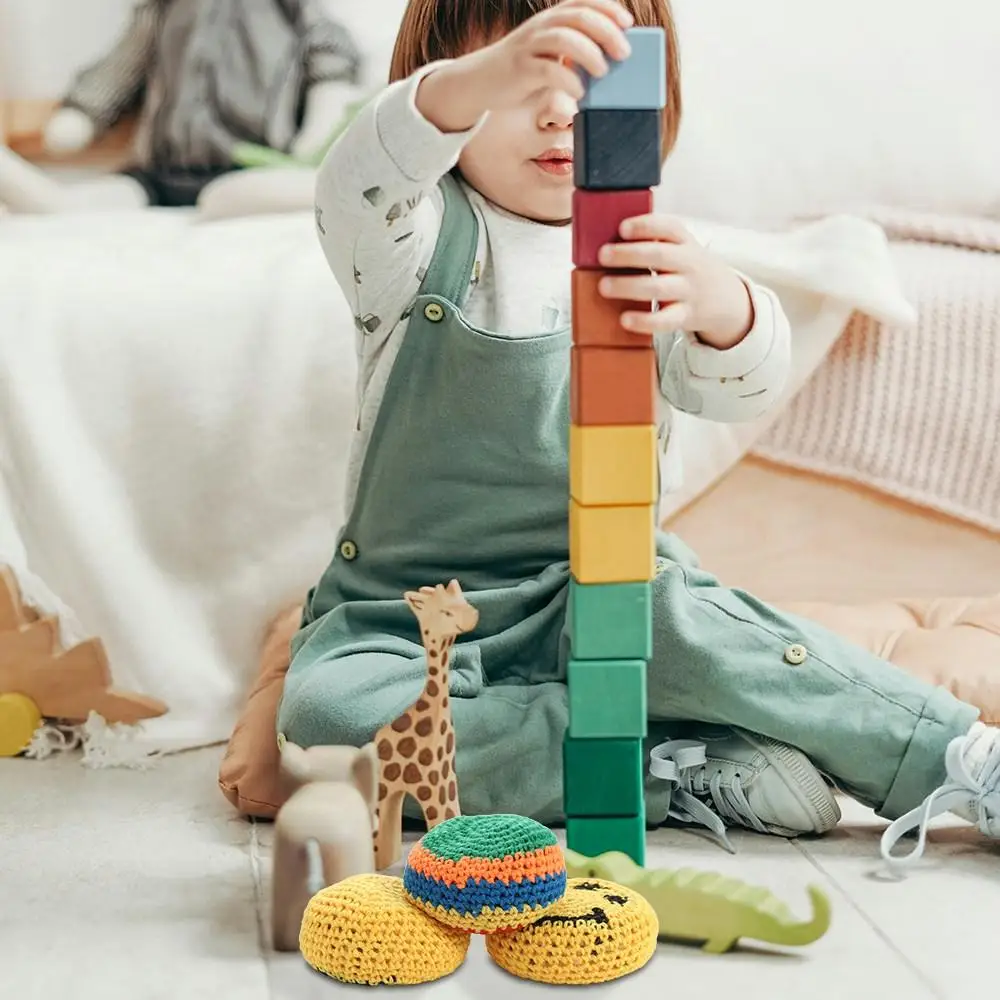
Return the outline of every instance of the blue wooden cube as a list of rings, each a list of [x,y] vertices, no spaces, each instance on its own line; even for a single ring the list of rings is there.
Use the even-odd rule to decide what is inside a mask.
[[[664,29],[657,27],[640,27],[627,30],[626,34],[632,50],[630,56],[622,61],[609,60],[610,70],[603,78],[593,78],[584,71],[580,71],[587,92],[579,104],[579,109],[626,110],[662,110],[667,104],[666,83],[666,45]]]

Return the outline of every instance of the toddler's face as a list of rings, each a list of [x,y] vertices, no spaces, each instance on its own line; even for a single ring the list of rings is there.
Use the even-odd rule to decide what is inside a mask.
[[[467,145],[460,156],[459,167],[466,180],[487,198],[506,210],[531,219],[546,222],[561,222],[570,219],[573,188],[573,118],[577,110],[575,102],[561,90],[538,91],[528,102],[519,107],[490,113],[480,130]]]

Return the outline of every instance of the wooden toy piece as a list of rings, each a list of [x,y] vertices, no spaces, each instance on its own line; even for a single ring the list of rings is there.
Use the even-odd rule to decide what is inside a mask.
[[[662,129],[661,112],[656,110],[583,110],[574,117],[574,182],[576,187],[591,190],[614,190],[656,188],[661,182]]]
[[[602,272],[577,268],[571,274],[571,302],[573,341],[576,345],[627,349],[634,348],[651,348],[653,344],[652,334],[630,332],[621,325],[621,314],[626,311],[651,312],[651,303],[609,299],[599,293],[598,286],[600,279],[604,276]]]
[[[636,815],[627,817],[568,817],[566,821],[567,842],[574,845],[573,852],[592,857],[612,851],[624,853],[640,866],[645,863],[645,814],[644,807]]]
[[[582,584],[571,578],[568,603],[567,621],[573,657],[586,660],[599,660],[616,658],[648,660],[652,653],[652,601],[651,584],[647,582],[600,584]]]
[[[625,60],[609,62],[609,71],[604,77],[592,78],[584,71],[580,71],[587,92],[579,104],[580,109],[640,110],[645,109],[663,110],[667,103],[666,80],[666,37],[663,29],[658,27],[635,27],[625,31],[632,51]]]
[[[638,815],[643,807],[642,740],[637,738],[605,739],[577,739],[567,736],[563,744],[564,786],[564,807],[567,815],[578,818],[619,816],[630,817]]]
[[[650,189],[630,190],[592,191],[576,188],[573,195],[572,212],[573,262],[576,268],[599,271],[604,270],[598,259],[598,252],[603,245],[621,241],[620,226],[627,219],[648,214],[653,211],[653,193]],[[641,342],[641,336],[633,333],[631,337]]]
[[[656,911],[659,924],[659,937],[701,943],[705,952],[722,953],[729,950],[743,937],[771,944],[796,947],[813,943],[826,933],[831,924],[831,904],[825,893],[816,886],[806,887],[813,911],[808,920],[799,921],[785,903],[765,888],[752,886],[721,874],[691,869],[655,870],[644,869],[624,853],[613,851],[593,856],[566,850],[567,870],[571,878],[598,878],[611,880],[642,894]]]
[[[455,744],[448,691],[450,651],[457,637],[474,629],[478,621],[478,612],[468,604],[456,579],[446,586],[424,587],[418,592],[408,592],[403,596],[419,621],[427,662],[427,680],[416,701],[395,720],[378,731],[374,739],[380,763],[378,822],[375,845],[377,870],[383,870],[396,862],[401,855],[402,809],[404,798],[408,795],[417,801],[429,830],[442,821],[460,815],[457,779],[454,766]]]
[[[2,714],[12,725],[16,722],[19,736],[5,734],[0,756],[12,756],[25,750],[36,728],[26,733],[29,720],[38,717],[77,723],[85,721],[93,710],[107,722],[131,724],[164,714],[168,708],[157,699],[113,688],[111,673],[104,647],[99,638],[88,639],[65,651],[60,644],[57,618],[40,615],[25,608],[14,574],[5,568],[0,574],[0,621],[5,625],[0,631],[0,696],[19,695],[17,699],[6,698]]]
[[[24,605],[16,577],[12,570],[6,566],[0,566],[0,633],[18,629],[37,620],[39,616],[35,609]]]
[[[573,578],[582,583],[622,583],[651,581],[655,573],[655,531],[654,506],[584,507],[571,500],[569,520],[570,538],[570,567]]]
[[[373,744],[359,748],[343,746],[315,746],[305,749],[285,741],[281,749],[281,776],[292,792],[276,816],[274,831],[271,922],[273,947],[278,951],[298,951],[302,917],[311,898],[322,889],[352,876],[374,872],[373,834],[375,825],[379,763]]]
[[[659,478],[656,427],[652,424],[633,425],[571,425],[569,437],[570,467],[570,495],[579,503],[589,506],[609,506],[655,504],[659,496]]]
[[[646,661],[642,660],[582,660],[571,657],[568,667],[569,717],[569,735],[574,738],[643,738],[647,733]]]
[[[571,422],[579,426],[648,425],[655,423],[655,397],[657,378],[656,351],[652,348],[626,350],[600,347],[572,347],[571,352]]]

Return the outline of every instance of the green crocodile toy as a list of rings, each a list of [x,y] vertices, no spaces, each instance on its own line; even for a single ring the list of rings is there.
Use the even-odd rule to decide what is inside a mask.
[[[803,946],[814,942],[824,935],[830,926],[831,911],[828,897],[816,886],[806,888],[812,904],[812,917],[806,921],[798,921],[787,905],[767,889],[751,886],[718,873],[690,869],[648,870],[639,866],[625,853],[607,852],[591,859],[570,850],[565,850],[568,877],[593,877],[615,882],[638,892],[648,900],[659,918],[659,937],[703,944],[703,951],[719,954],[728,951],[743,937],[782,946]]]

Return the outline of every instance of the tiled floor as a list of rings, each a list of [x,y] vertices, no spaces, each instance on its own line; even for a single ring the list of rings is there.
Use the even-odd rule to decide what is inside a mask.
[[[234,816],[215,786],[217,749],[168,758],[149,772],[86,771],[73,759],[0,761],[0,996],[21,1000],[47,1000],[71,988],[74,1000],[311,1000],[349,989],[311,972],[297,955],[275,955],[267,948],[266,911],[270,825],[252,825]],[[937,828],[927,862],[904,882],[881,878],[876,860],[880,821],[846,801],[844,824],[833,836],[808,843],[736,834],[735,858],[689,831],[659,831],[650,837],[649,865],[710,867],[771,888],[805,915],[804,887],[812,882],[826,889],[834,905],[834,924],[824,939],[796,953],[747,946],[726,956],[710,956],[688,947],[661,944],[652,962],[639,974],[612,985],[588,988],[591,997],[636,998],[662,994],[762,998],[809,995],[817,1000],[880,1000],[969,997],[971,990],[993,987],[995,943],[1000,925],[1000,849],[957,820]],[[465,966],[451,979],[405,991],[407,996],[516,1000],[550,989],[511,979],[488,962],[480,939],[475,939]]]

